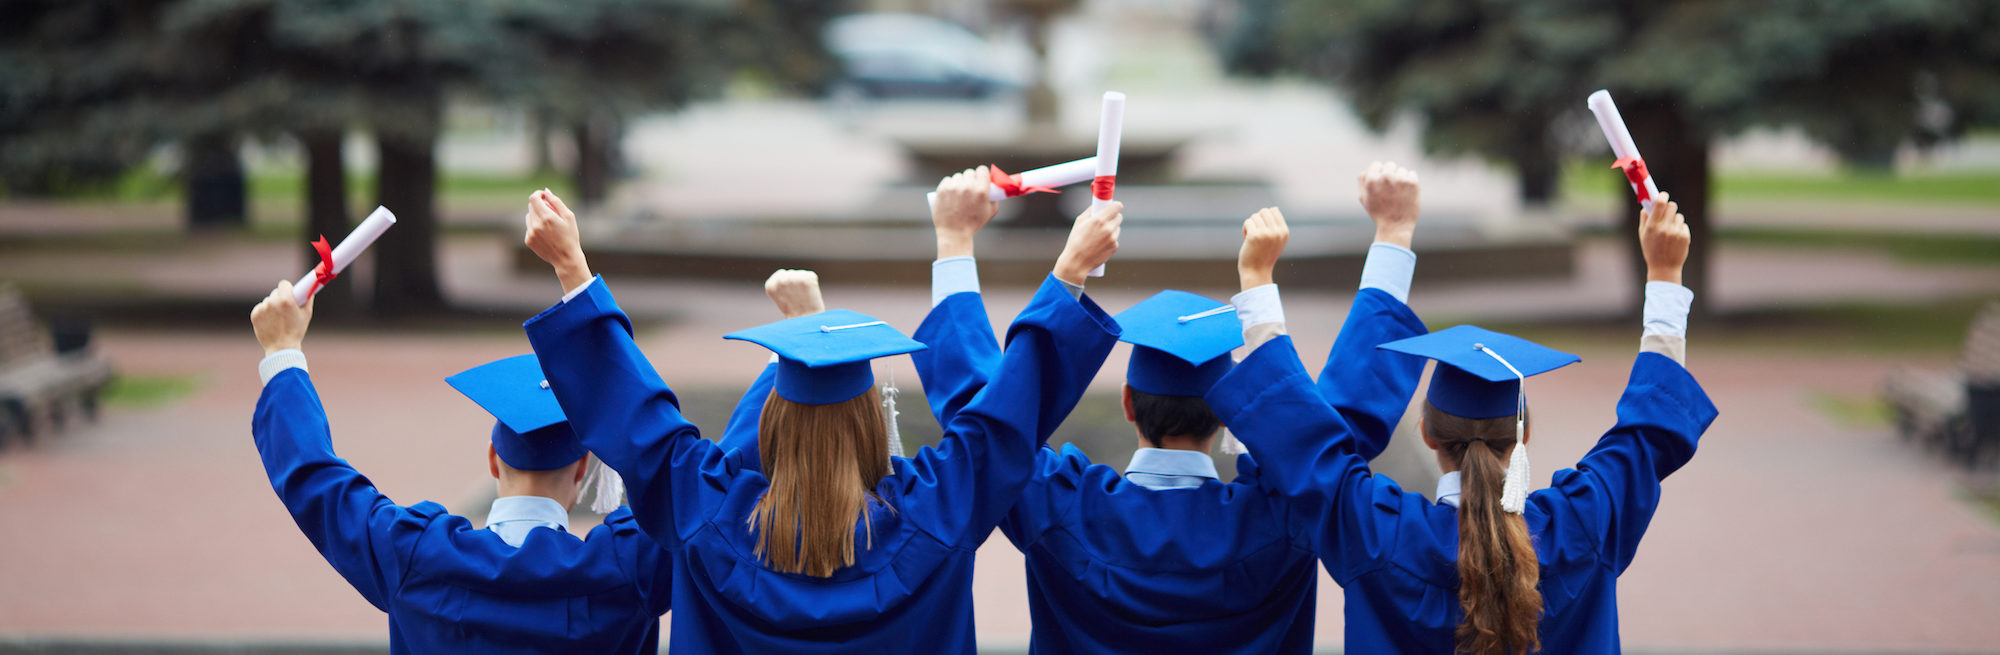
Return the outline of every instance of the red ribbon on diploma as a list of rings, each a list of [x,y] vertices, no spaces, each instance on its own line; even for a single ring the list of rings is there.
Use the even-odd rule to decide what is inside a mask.
[[[1009,175],[996,165],[989,165],[989,172],[991,183],[1002,190],[1005,196],[1010,198],[1033,193],[1060,193],[1059,190],[1049,187],[1025,185],[1021,177],[1017,175]]]
[[[1098,176],[1093,178],[1091,185],[1092,194],[1095,199],[1108,201],[1112,199],[1115,186],[1115,176]]]
[[[314,268],[315,282],[314,292],[320,290],[337,277],[332,256],[332,248],[323,235],[311,244],[317,252],[321,260],[320,264]]]
[[[1629,182],[1633,185],[1639,202],[1645,202],[1651,199],[1644,182],[1650,176],[1643,159],[1628,157],[1617,159],[1610,167],[1622,169]]]

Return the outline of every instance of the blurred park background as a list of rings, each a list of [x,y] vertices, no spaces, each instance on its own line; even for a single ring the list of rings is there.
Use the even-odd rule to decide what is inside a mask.
[[[1434,329],[1473,321],[1584,355],[1584,364],[1537,378],[1537,478],[1576,460],[1609,423],[1637,338],[1636,208],[1583,99],[1611,89],[1654,175],[1695,225],[1690,365],[1723,411],[1691,465],[1677,473],[1620,595],[1625,645],[1645,653],[2000,652],[2000,435],[2000,4],[1983,0],[1791,2],[1528,0],[586,0],[13,0],[0,11],[0,435],[0,652],[384,652],[387,622],[321,561],[272,495],[248,436],[259,355],[246,312],[273,285],[318,263],[311,239],[338,240],[379,204],[400,222],[320,297],[306,351],[341,453],[399,503],[434,500],[479,522],[495,492],[483,460],[490,417],[441,383],[446,375],[529,348],[517,325],[560,295],[559,284],[520,244],[527,193],[550,187],[580,210],[587,251],[638,321],[640,342],[700,425],[719,426],[767,354],[719,335],[777,318],[759,284],[776,267],[819,269],[828,300],[913,331],[927,309],[931,233],[922,195],[943,174],[985,162],[1015,171],[1090,155],[1101,92],[1129,95],[1119,195],[1128,208],[1123,248],[1091,293],[1114,313],[1167,286],[1227,298],[1242,217],[1279,205],[1295,228],[1279,277],[1302,354],[1323,359],[1350,301],[1370,232],[1352,181],[1372,160],[1392,160],[1419,171],[1424,189],[1413,305]],[[978,243],[989,306],[999,322],[1023,306],[1087,194],[1011,199]],[[1029,631],[1019,555],[1000,538],[983,547],[976,584],[982,650],[1022,652]],[[1126,352],[1119,349],[1058,437],[1121,469],[1137,441],[1115,404]],[[886,366],[905,392],[901,426],[911,448],[937,438],[907,359]],[[1437,471],[1407,433],[1381,468],[1426,493]],[[1322,580],[1317,641],[1329,653],[1341,648],[1341,594]]]

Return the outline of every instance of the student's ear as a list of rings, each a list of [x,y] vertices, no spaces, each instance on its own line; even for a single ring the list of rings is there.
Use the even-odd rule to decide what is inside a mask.
[[[1521,439],[1521,443],[1524,444],[1528,443],[1531,439],[1532,435],[1532,423],[1523,424]]]
[[[489,443],[489,471],[493,478],[498,479],[500,476],[500,460],[497,454],[496,448]]]
[[[1124,385],[1121,392],[1123,411],[1128,422],[1136,423],[1136,414],[1132,392],[1132,388],[1128,385]]]
[[[580,484],[586,475],[589,465],[591,456],[587,455],[578,460],[572,482]]]
[[[1428,430],[1427,421],[1420,418],[1418,427],[1424,443],[1431,450],[1436,451],[1440,449],[1440,444],[1436,441]]]

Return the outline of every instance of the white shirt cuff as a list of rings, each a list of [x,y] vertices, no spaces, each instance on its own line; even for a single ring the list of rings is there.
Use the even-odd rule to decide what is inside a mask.
[[[296,368],[308,371],[306,359],[302,351],[298,349],[284,349],[266,356],[259,362],[258,367],[261,383],[267,385],[278,374],[290,368]]]
[[[1058,277],[1057,280],[1075,299],[1080,299],[1086,289],[1083,285],[1073,284]]]
[[[939,259],[933,263],[932,276],[932,304],[934,308],[951,295],[963,292],[980,292],[980,288],[975,259],[970,256],[958,256]]]
[[[1643,335],[1686,336],[1687,322],[1693,296],[1692,291],[1684,286],[1670,282],[1650,281],[1645,284],[1645,298],[1643,312],[1644,324]]]
[[[1273,283],[1260,286],[1244,291],[1232,297],[1231,302],[1235,308],[1242,326],[1246,331],[1252,326],[1269,323],[1283,323],[1285,319],[1277,285]]]
[[[592,284],[596,282],[598,278],[594,276],[590,280],[566,292],[562,298],[562,302],[566,303],[589,288]]]
[[[1407,248],[1389,243],[1377,242],[1372,244],[1366,257],[1361,277],[1360,289],[1375,288],[1390,294],[1401,302],[1407,303],[1417,255]]]

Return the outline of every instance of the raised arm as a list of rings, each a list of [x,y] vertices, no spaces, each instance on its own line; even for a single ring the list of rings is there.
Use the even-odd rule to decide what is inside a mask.
[[[974,238],[998,209],[988,196],[989,179],[985,166],[946,177],[938,186],[932,217],[936,233],[938,257],[932,266],[932,309],[912,337],[929,347],[912,355],[928,403],[939,425],[946,425],[983,388],[998,365],[1001,352],[980,292],[974,253]]]
[[[723,451],[704,439],[679,411],[677,399],[632,339],[630,320],[614,301],[603,280],[592,276],[578,241],[575,217],[554,195],[543,190],[531,198],[526,244],[555,269],[559,279],[569,291],[564,300],[523,325],[542,369],[571,426],[588,449],[621,475],[628,488],[632,512],[641,529],[665,547],[678,547],[684,526],[696,525],[712,510],[736,472],[723,465]]]
[[[1692,459],[1701,435],[1717,416],[1716,408],[1682,363],[1686,320],[1691,294],[1678,282],[1691,238],[1677,207],[1663,192],[1642,220],[1639,237],[1648,266],[1644,335],[1641,349],[1617,409],[1618,422],[1571,471],[1558,472],[1553,487],[1582,522],[1598,536],[1602,554],[1620,571],[1628,566],[1658,505],[1662,480]]]
[[[924,448],[906,462],[899,478],[907,487],[905,496],[940,505],[941,528],[975,543],[983,541],[1011,506],[1031,473],[1041,436],[1052,432],[1072,410],[1114,344],[1119,331],[1114,320],[1087,298],[1076,294],[1087,272],[1107,261],[1116,248],[1123,207],[1115,203],[1105,211],[1080,217],[1052,274],[1007,332],[1007,345],[987,385],[950,418],[938,448]]]
[[[408,558],[426,521],[382,495],[371,482],[333,452],[327,416],[309,376],[301,345],[312,314],[312,301],[304,309],[294,304],[290,282],[280,282],[275,290],[252,311],[252,324],[266,355],[258,367],[265,385],[256,405],[252,427],[253,439],[273,488],[302,532],[336,571],[377,608],[385,611],[405,572]]]

